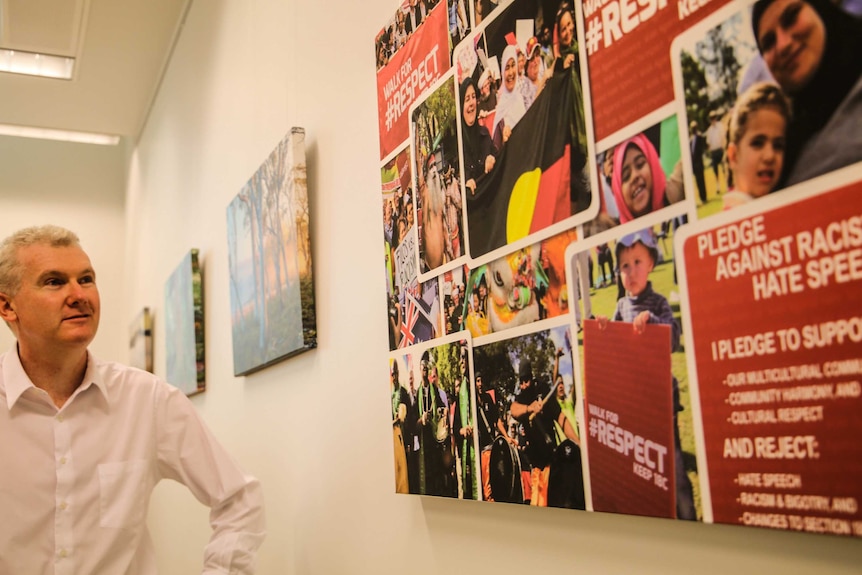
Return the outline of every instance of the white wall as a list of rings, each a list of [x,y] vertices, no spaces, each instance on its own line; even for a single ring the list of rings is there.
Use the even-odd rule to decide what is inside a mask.
[[[204,267],[208,390],[193,400],[211,426],[244,467],[262,479],[268,506],[269,538],[260,552],[261,575],[354,573],[434,575],[445,572],[714,573],[855,573],[862,562],[862,545],[846,539],[548,509],[540,510],[510,505],[428,499],[394,494],[385,353],[387,344],[383,282],[373,36],[398,5],[395,0],[320,2],[292,0],[210,0],[194,2],[150,120],[131,162],[127,194],[127,297],[122,315],[129,318],[144,304],[156,308],[157,371],[164,373],[164,330],[159,321],[165,280],[187,249],[200,247]],[[228,202],[293,125],[305,126],[320,348],[243,379],[232,376],[225,212]],[[206,511],[176,484],[158,487],[151,510],[150,523],[164,575],[196,573],[207,536]]]
[[[0,136],[0,238],[4,238],[21,228],[34,225],[57,224],[77,233],[96,270],[102,305],[102,317],[99,332],[91,348],[96,354],[105,359],[129,361],[129,326],[133,318],[126,315],[122,304],[125,264],[122,250],[117,249],[125,240],[124,189],[125,187],[123,148],[47,141]],[[14,337],[5,325],[0,325],[0,350],[5,351],[14,343]]]

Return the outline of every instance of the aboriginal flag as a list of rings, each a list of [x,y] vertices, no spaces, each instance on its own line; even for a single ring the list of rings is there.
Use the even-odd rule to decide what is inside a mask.
[[[476,258],[563,220],[589,204],[589,197],[581,198],[582,174],[587,152],[577,145],[572,145],[574,129],[584,130],[583,126],[575,126],[573,71],[563,71],[550,78],[542,91],[512,131],[510,138],[497,156],[494,169],[478,182],[475,194],[467,193],[467,207],[470,256]]]

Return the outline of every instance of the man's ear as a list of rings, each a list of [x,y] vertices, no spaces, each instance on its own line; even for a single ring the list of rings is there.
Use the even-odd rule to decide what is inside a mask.
[[[13,322],[18,318],[14,308],[11,298],[6,294],[0,292],[0,319],[8,323]]]

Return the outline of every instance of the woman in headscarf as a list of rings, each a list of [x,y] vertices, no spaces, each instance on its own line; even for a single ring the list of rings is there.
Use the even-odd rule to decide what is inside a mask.
[[[501,149],[502,145],[508,140],[514,127],[526,112],[523,97],[518,86],[518,49],[516,45],[510,44],[503,51],[501,62],[503,67],[502,82],[499,92],[493,130],[493,141],[497,150]]]
[[[475,193],[478,180],[493,169],[495,162],[495,158],[492,152],[492,142],[488,129],[478,121],[478,89],[472,77],[467,77],[460,86],[460,96],[462,119],[462,140],[465,187],[471,194]]]
[[[615,147],[612,180],[612,188],[622,224],[661,208],[665,205],[666,177],[662,169],[660,160],[653,144],[642,134],[638,134]]]
[[[848,14],[828,0],[759,0],[754,6],[752,16],[753,31],[760,51],[773,76],[792,101],[792,122],[788,126],[784,168],[781,180],[786,185],[797,183],[847,165],[862,159],[862,48],[862,21]]]
[[[583,92],[579,56],[579,50],[576,38],[574,13],[571,3],[562,2],[556,15],[553,42],[555,59],[553,67],[554,75],[569,74],[572,85],[572,115],[569,127],[572,141],[571,162],[571,185],[570,197],[573,213],[587,208],[591,202],[591,195],[587,162],[587,142]]]
[[[573,12],[571,6],[567,3],[563,3],[557,11],[554,32],[554,46],[556,59],[555,66],[556,70],[569,69],[572,64],[577,64],[578,56],[578,48],[575,36],[575,22]]]

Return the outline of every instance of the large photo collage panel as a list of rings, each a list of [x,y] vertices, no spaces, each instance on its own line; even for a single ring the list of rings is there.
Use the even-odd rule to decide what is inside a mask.
[[[861,487],[848,478],[862,463],[862,447],[841,440],[829,429],[862,430],[852,414],[862,400],[862,316],[862,249],[862,113],[860,109],[862,16],[855,4],[820,0],[715,0],[707,4],[580,0],[403,0],[375,37],[390,391],[395,492],[619,513],[841,535],[862,536]]]

